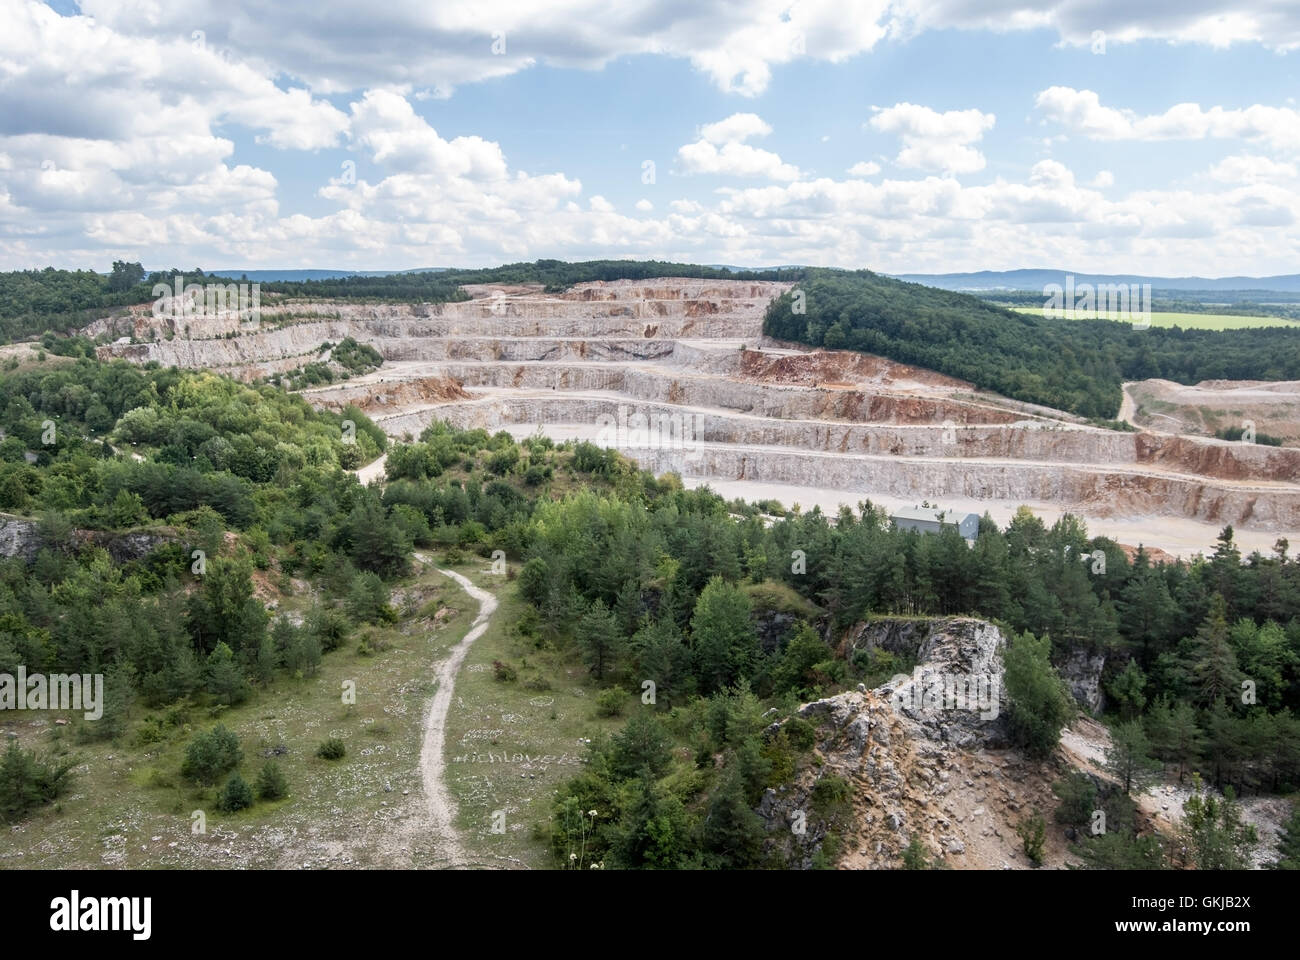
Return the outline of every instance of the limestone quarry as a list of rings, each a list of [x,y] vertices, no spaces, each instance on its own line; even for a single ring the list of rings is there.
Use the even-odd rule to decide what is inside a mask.
[[[532,286],[466,288],[472,299],[449,303],[415,304],[292,301],[263,307],[255,322],[232,317],[154,318],[147,308],[92,324],[86,334],[116,337],[99,355],[223,372],[245,380],[274,375],[329,357],[324,345],[352,337],[382,354],[384,366],[362,377],[303,392],[318,407],[360,406],[393,438],[415,437],[433,420],[524,436],[539,431],[558,439],[584,438],[617,447],[655,473],[676,471],[688,485],[708,484],[727,497],[768,498],[832,511],[868,500],[892,509],[928,502],[961,512],[987,512],[1004,524],[1023,503],[1049,523],[1066,511],[1084,517],[1091,532],[1185,556],[1209,549],[1223,525],[1233,524],[1242,548],[1268,551],[1279,536],[1300,537],[1300,449],[1208,439],[1202,429],[1161,426],[1124,432],[1094,427],[1068,414],[1007,399],[937,373],[851,352],[815,350],[763,338],[762,317],[768,303],[790,285],[772,282],[669,279],[583,283],[557,294]],[[1273,394],[1268,385],[1254,385],[1252,393]]]

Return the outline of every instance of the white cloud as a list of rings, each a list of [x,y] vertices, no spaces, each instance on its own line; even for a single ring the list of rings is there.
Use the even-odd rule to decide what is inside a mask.
[[[700,129],[700,140],[680,147],[677,154],[681,172],[687,175],[701,174],[764,178],[783,181],[796,180],[800,175],[798,168],[782,161],[777,154],[741,142],[755,136],[766,136],[773,129],[754,113],[738,113],[720,121],[704,125]]]
[[[1278,162],[1265,157],[1254,155],[1233,155],[1222,160],[1210,170],[1209,175],[1216,180],[1229,183],[1252,183],[1293,180],[1297,178],[1297,167],[1295,163]]]
[[[702,140],[718,145],[741,142],[755,136],[767,136],[773,129],[755,113],[736,113],[720,121],[703,125],[699,132]]]
[[[41,4],[5,0],[0,45],[0,262],[7,266],[98,265],[123,256],[159,266],[287,264],[374,268],[441,263],[485,264],[536,257],[638,256],[745,263],[797,262],[936,271],[1023,266],[1024,251],[1083,270],[1213,274],[1291,272],[1300,257],[1300,191],[1293,157],[1259,157],[1253,152],[1296,150],[1300,127],[1294,106],[1233,109],[1184,104],[1148,117],[1103,104],[1095,93],[1058,86],[1040,94],[1040,116],[1063,125],[1065,133],[1104,139],[1232,139],[1231,154],[1178,188],[1121,193],[1105,170],[1085,183],[1062,160],[1043,160],[1024,172],[1002,158],[993,183],[964,187],[955,176],[985,167],[979,144],[995,118],[976,109],[942,112],[906,103],[875,112],[870,129],[899,137],[898,166],[919,171],[907,179],[880,179],[880,164],[862,160],[841,179],[813,178],[753,142],[772,131],[759,115],[740,112],[708,125],[676,154],[677,172],[748,178],[692,197],[637,199],[632,217],[564,171],[524,172],[509,163],[510,137],[438,119],[436,128],[411,105],[451,94],[456,85],[523,70],[535,62],[591,68],[631,53],[685,57],[718,87],[741,95],[761,93],[781,66],[803,56],[833,63],[872,48],[890,27],[940,23],[963,30],[989,17],[993,29],[1054,28],[1070,41],[1104,28],[1116,44],[1148,34],[1188,42],[1213,42],[1210,14],[1227,6],[1204,0],[1193,15],[1168,5],[1158,18],[1115,5],[1085,16],[1079,3],[933,2],[919,15],[907,0],[865,4],[850,18],[831,0],[760,0],[742,8],[725,0],[659,7],[568,0],[544,16],[521,4],[399,1],[366,11],[321,0],[309,18],[277,4],[84,0],[97,19],[59,16]],[[245,158],[249,138],[256,138],[298,178],[297,152],[347,146],[365,173],[322,183],[311,206],[282,212],[278,178]],[[1297,35],[1298,12],[1248,0],[1220,37],[1243,38],[1255,31],[1279,49]],[[506,31],[508,54],[490,54],[490,24]],[[602,180],[599,186],[623,209],[636,196]],[[432,102],[419,110],[438,117],[455,115]],[[190,40],[195,29],[207,30],[202,50]]]
[[[849,176],[863,178],[873,176],[881,172],[881,168],[879,164],[871,161],[860,161],[848,168],[847,172]]]
[[[1252,41],[1278,51],[1300,49],[1300,8],[1296,4],[1266,0],[1198,0],[1192,4],[1181,0],[1151,0],[1141,3],[1098,3],[1094,0],[998,0],[976,3],[969,0],[897,0],[890,6],[891,32],[904,36],[930,29],[979,29],[1003,32],[1039,29],[1054,30],[1067,44],[1090,46],[1099,31],[1108,45],[1153,40],[1202,44],[1219,48]]]
[[[980,140],[985,132],[995,126],[995,115],[972,109],[939,113],[928,107],[899,102],[890,108],[873,107],[874,115],[868,122],[874,130],[899,136],[904,145],[895,161],[902,167],[954,174],[978,171],[985,166],[985,157],[970,144]]]
[[[1089,185],[1099,188],[1107,188],[1113,186],[1114,182],[1114,176],[1112,172],[1108,170],[1100,170],[1093,178]]]
[[[354,144],[370,152],[372,160],[394,171],[424,172],[476,180],[498,180],[506,177],[506,161],[498,145],[475,136],[445,140],[416,113],[405,98],[393,91],[366,91],[362,100],[351,105],[351,134]]]
[[[1284,107],[1272,107],[1258,104],[1242,109],[1226,109],[1217,105],[1207,110],[1195,103],[1180,103],[1159,114],[1143,116],[1131,111],[1104,106],[1094,91],[1055,86],[1038,93],[1035,104],[1045,117],[1091,139],[1151,141],[1185,139],[1243,139],[1286,150],[1300,150],[1300,111]]]

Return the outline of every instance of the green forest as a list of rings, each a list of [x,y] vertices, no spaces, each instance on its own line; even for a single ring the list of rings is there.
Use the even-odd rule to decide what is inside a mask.
[[[541,260],[475,270],[462,269],[377,276],[353,276],[325,280],[261,282],[260,293],[267,304],[283,298],[378,300],[394,302],[445,302],[469,299],[460,285],[489,283],[542,284],[548,291],[559,291],[580,282],[669,277],[756,280],[794,280],[804,275],[801,269],[773,271],[738,271],[669,262],[609,260],[572,263],[555,260]],[[0,337],[6,342],[42,335],[47,329],[66,334],[115,308],[152,302],[155,283],[173,284],[179,274],[188,282],[237,282],[241,278],[195,269],[146,272],[141,264],[117,261],[107,276],[93,271],[52,269],[0,272]]]
[[[935,370],[1012,398],[1109,421],[1118,414],[1123,381],[1159,377],[1190,385],[1206,379],[1284,380],[1300,377],[1300,330],[1282,327],[1219,331],[1154,328],[1139,331],[1127,322],[1096,319],[1053,319],[1004,309],[973,296],[891,279],[870,272],[809,269],[799,281],[800,301],[790,291],[770,304],[763,325],[768,336],[829,349],[852,349]]]
[[[1291,791],[1300,780],[1300,565],[1283,539],[1269,555],[1240,556],[1229,527],[1196,562],[1152,564],[1064,518],[1049,528],[1024,510],[1003,530],[986,517],[972,546],[951,531],[931,536],[897,529],[871,504],[837,515],[783,511],[770,526],[755,506],[643,472],[613,451],[432,425],[415,441],[394,446],[359,411],[319,412],[277,386],[247,386],[219,376],[79,358],[51,360],[0,378],[0,508],[28,523],[30,546],[0,564],[0,671],[104,672],[108,691],[104,718],[78,731],[88,739],[139,736],[145,712],[177,703],[232,704],[311,671],[366,623],[392,618],[388,584],[408,571],[413,548],[443,550],[447,559],[504,550],[528,611],[515,626],[522,642],[572,659],[605,691],[612,711],[649,675],[657,680],[655,708],[633,710],[619,734],[591,745],[585,770],[560,790],[551,821],[536,827],[563,866],[574,855],[613,867],[780,866],[753,809],[761,792],[814,763],[814,730],[792,714],[799,702],[886,679],[911,666],[879,650],[845,659],[835,643],[851,625],[876,616],[978,615],[1000,624],[1008,637],[1009,735],[1032,755],[1046,755],[1073,709],[1052,666],[1079,652],[1106,652],[1104,683],[1129,786],[1158,769],[1241,793]],[[70,780],[69,755],[37,757],[11,747],[0,767],[0,806],[8,820],[56,798]],[[323,598],[300,625],[273,616],[256,596],[259,579],[287,585],[292,577],[310,579]],[[1171,864],[1174,852],[1143,842],[1082,840],[1079,856],[1096,866]],[[818,801],[824,865],[832,863],[848,787],[828,778]],[[194,771],[220,769],[224,748],[215,732],[194,742]],[[388,449],[388,484],[364,487],[348,472]],[[1066,811],[1086,808],[1088,786],[1061,782]],[[1133,824],[1128,790],[1107,800],[1115,823]],[[1207,818],[1210,832],[1234,831],[1230,803]],[[786,720],[772,733],[769,711]]]

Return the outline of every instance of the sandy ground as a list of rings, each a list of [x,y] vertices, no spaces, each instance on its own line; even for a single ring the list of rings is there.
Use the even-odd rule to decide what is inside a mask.
[[[436,691],[427,713],[420,763],[429,816],[441,859],[445,859],[451,867],[473,866],[460,845],[454,823],[457,810],[445,783],[445,761],[444,752],[446,717],[453,695],[455,678],[470,647],[487,629],[490,617],[497,607],[497,600],[492,594],[477,587],[460,573],[439,568],[440,573],[456,581],[481,606],[470,630],[436,669]],[[429,558],[417,553],[415,558],[425,563],[431,562]]]
[[[1049,526],[1067,512],[1083,519],[1091,536],[1108,536],[1120,543],[1159,548],[1174,556],[1189,558],[1198,553],[1210,554],[1222,526],[1183,518],[1167,517],[1132,519],[1089,516],[1085,511],[1052,503],[946,498],[939,507],[961,514],[971,512],[982,515],[987,511],[999,525],[1005,527],[1022,504]],[[706,485],[727,499],[741,498],[750,501],[774,499],[787,506],[798,503],[805,512],[817,506],[833,517],[843,505],[855,511],[858,503],[868,500],[889,510],[916,506],[915,502],[885,495],[755,482],[684,477],[683,484],[692,489]],[[1269,555],[1280,533],[1234,528],[1234,541],[1245,554],[1256,549]]]
[[[1212,436],[1216,430],[1226,427],[1243,427],[1248,420],[1255,425],[1256,431],[1281,438],[1287,446],[1300,446],[1300,381],[1203,381],[1194,385],[1185,385],[1162,379],[1148,379],[1124,384],[1124,398],[1120,417],[1146,430]]]
[[[354,471],[361,485],[367,485],[376,480],[383,480],[385,476],[385,471],[387,454],[383,454],[378,459]]]

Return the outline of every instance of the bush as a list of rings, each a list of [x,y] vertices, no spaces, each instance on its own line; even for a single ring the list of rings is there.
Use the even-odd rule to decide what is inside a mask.
[[[517,678],[517,669],[509,663],[498,660],[494,660],[492,665],[494,678],[498,681],[503,682],[514,682]]]
[[[852,792],[850,784],[842,777],[832,774],[826,774],[818,780],[811,791],[811,805],[819,815],[830,820],[848,811]]]
[[[205,786],[211,786],[223,774],[234,769],[242,760],[242,751],[236,734],[219,724],[206,734],[199,733],[189,745],[181,769],[182,776]]]
[[[253,795],[249,786],[238,773],[234,771],[228,779],[217,804],[219,810],[227,813],[234,812],[250,807],[253,803]]]
[[[1045,838],[1045,822],[1040,813],[1035,812],[1017,825],[1016,832],[1022,841],[1024,851],[1035,866],[1041,866],[1043,859],[1043,849]]]
[[[258,798],[265,801],[272,801],[285,797],[288,792],[287,782],[278,764],[272,760],[268,760],[259,773],[256,788]]]
[[[0,822],[16,822],[31,811],[53,801],[67,789],[71,778],[71,771],[77,762],[73,759],[45,760],[30,751],[22,750],[15,742],[11,742],[0,762]]]
[[[1010,707],[1008,719],[1013,740],[1033,757],[1046,758],[1059,742],[1061,728],[1074,717],[1075,709],[1072,697],[1050,662],[1051,643],[1049,637],[1035,638],[1031,632],[1014,637],[1003,655],[1005,667],[1005,688]]]
[[[389,604],[389,590],[380,577],[373,572],[365,571],[357,574],[351,582],[347,602],[349,614],[357,621],[370,623],[395,622],[398,614]]]
[[[1075,772],[1069,776],[1052,784],[1052,790],[1061,802],[1054,814],[1056,822],[1078,827],[1090,822],[1097,805],[1098,790],[1094,782],[1088,775],[1081,772]]]
[[[621,716],[627,699],[627,693],[619,685],[599,692],[596,698],[596,711],[598,716],[605,717],[614,717]]]
[[[800,717],[791,717],[782,727],[792,747],[801,752],[805,752],[814,746],[816,738],[816,728],[812,723]]]
[[[316,756],[324,759],[333,761],[342,759],[346,753],[346,749],[342,740],[336,737],[330,737],[321,744],[316,752]]]

